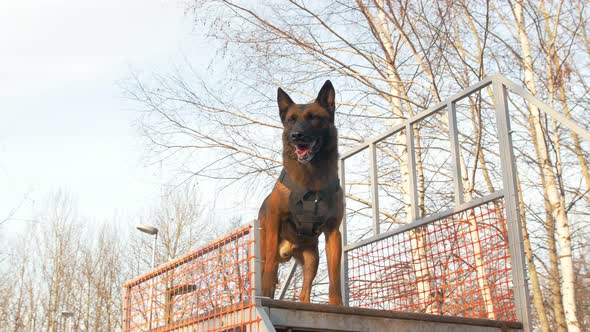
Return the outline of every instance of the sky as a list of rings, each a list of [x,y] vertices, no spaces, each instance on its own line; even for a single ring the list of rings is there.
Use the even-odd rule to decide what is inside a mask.
[[[190,15],[185,15],[182,1],[136,0],[0,0],[0,221],[14,208],[20,206],[13,219],[3,225],[3,233],[15,232],[28,219],[34,219],[41,202],[52,192],[64,190],[74,195],[79,212],[96,220],[104,220],[116,215],[120,218],[137,215],[148,206],[158,202],[162,184],[167,180],[161,171],[145,162],[145,145],[133,123],[138,117],[137,106],[124,97],[122,85],[132,72],[165,72],[183,59],[190,58],[193,65],[206,64],[207,53],[199,51],[206,43],[194,29]]]

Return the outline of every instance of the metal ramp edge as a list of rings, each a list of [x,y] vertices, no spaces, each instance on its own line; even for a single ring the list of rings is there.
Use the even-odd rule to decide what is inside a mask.
[[[267,315],[275,330],[279,332],[320,331],[345,332],[354,331],[386,331],[407,332],[411,331],[422,332],[431,331],[450,332],[477,331],[488,332],[522,331],[523,323],[435,315],[419,313],[397,312],[392,311],[319,304],[307,304],[262,298],[260,302],[262,309]]]

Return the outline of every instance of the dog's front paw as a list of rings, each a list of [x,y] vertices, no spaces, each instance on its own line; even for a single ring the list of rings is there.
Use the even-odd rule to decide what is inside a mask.
[[[342,298],[340,294],[330,294],[329,297],[329,304],[333,305],[337,305],[342,306],[343,304]]]

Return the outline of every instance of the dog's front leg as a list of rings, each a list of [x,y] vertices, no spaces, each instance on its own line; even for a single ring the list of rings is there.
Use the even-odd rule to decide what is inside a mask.
[[[311,290],[313,281],[317,273],[319,261],[318,247],[304,248],[298,257],[297,257],[300,262],[302,266],[303,274],[303,285],[299,296],[300,302],[305,303],[309,303],[310,301]]]
[[[336,229],[325,234],[326,238],[326,250],[329,279],[329,304],[342,305],[341,284],[341,260],[342,248],[341,235],[340,230]]]
[[[274,296],[277,280],[278,270],[278,256],[279,229],[280,219],[278,214],[270,212],[270,213],[266,215],[264,235],[261,239],[265,242],[263,246],[264,252],[263,256],[264,256],[262,279],[262,295],[266,297],[273,298]]]

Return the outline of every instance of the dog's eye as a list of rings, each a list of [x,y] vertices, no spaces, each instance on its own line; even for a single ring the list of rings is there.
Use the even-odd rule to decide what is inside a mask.
[[[323,118],[320,116],[310,114],[310,115],[307,116],[307,120],[311,122],[312,120],[315,123],[321,124],[323,122]]]
[[[295,117],[291,117],[289,118],[288,118],[287,122],[292,124],[293,123],[296,121]]]

